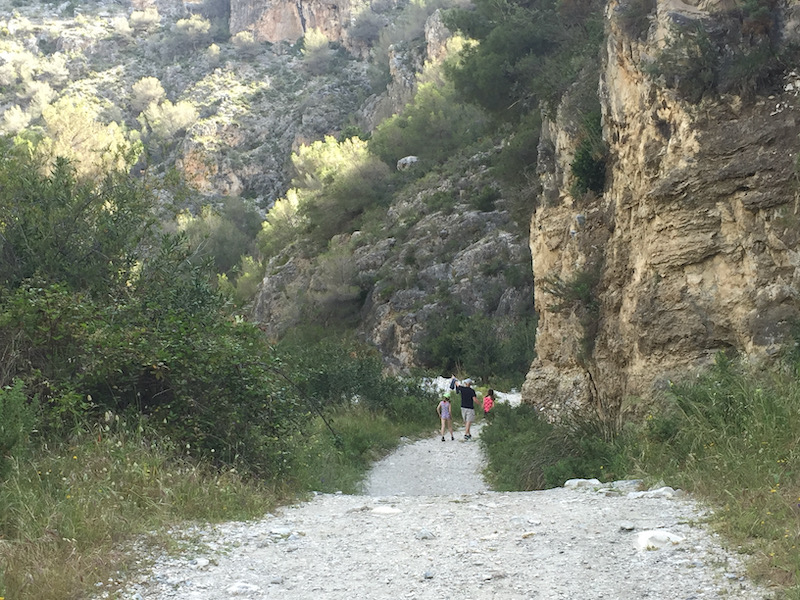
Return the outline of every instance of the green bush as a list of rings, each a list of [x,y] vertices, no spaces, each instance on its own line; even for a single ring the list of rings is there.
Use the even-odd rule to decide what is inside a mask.
[[[577,271],[571,279],[566,281],[557,276],[546,277],[542,284],[543,291],[553,296],[557,301],[547,309],[557,313],[572,313],[576,315],[581,325],[583,332],[580,342],[580,353],[578,358],[581,363],[585,364],[591,360],[599,325],[599,305],[596,295],[596,289],[600,281],[601,271],[596,265],[588,265],[584,269]]]
[[[570,478],[596,478],[607,481],[625,477],[634,468],[631,459],[631,441],[626,437],[621,436],[613,440],[605,440],[597,434],[598,428],[589,420],[553,425],[541,418],[536,408],[525,404],[514,407],[499,402],[493,409],[493,416],[481,432],[481,439],[488,456],[487,473],[495,488],[501,490],[525,490],[542,489],[561,486]]]
[[[294,189],[289,191],[286,199],[281,201],[280,210],[275,218],[269,216],[260,242],[269,252],[275,252],[279,247],[295,238],[292,234],[298,230],[306,234],[318,249],[326,247],[333,236],[357,230],[363,218],[371,211],[386,205],[388,198],[390,171],[388,166],[369,153],[366,142],[356,136],[339,143],[335,138],[329,136],[322,140],[300,148],[291,158],[297,175],[293,180]]]
[[[495,208],[495,201],[501,198],[501,194],[500,191],[493,187],[487,185],[470,197],[470,204],[477,210],[483,212],[492,212]]]
[[[418,156],[424,163],[430,165],[443,162],[459,150],[477,140],[486,129],[487,123],[481,111],[459,101],[452,84],[439,81],[420,84],[413,100],[398,114],[382,122],[375,130],[369,144],[370,151],[390,165],[395,165],[400,158],[410,155]]]
[[[503,403],[496,403],[492,411],[492,417],[484,426],[481,433],[480,441],[487,454],[486,474],[494,489],[498,491],[514,491],[544,489],[550,486],[543,469],[560,458],[559,445],[552,425],[540,418],[535,408],[529,405],[513,407]],[[562,481],[554,485],[562,485]]]
[[[715,526],[753,558],[749,567],[751,573],[768,581],[790,586],[794,595],[800,590],[800,564],[794,536],[800,490],[800,472],[796,467],[799,459],[797,441],[800,437],[800,422],[797,418],[800,383],[794,373],[794,357],[786,364],[760,371],[740,364],[720,353],[713,366],[701,373],[670,385],[661,405],[648,414],[639,456],[642,468],[653,478],[660,478],[674,487],[681,487],[709,501],[715,508]]]
[[[666,86],[677,91],[688,102],[698,103],[705,94],[733,93],[748,99],[759,93],[770,93],[781,85],[783,75],[798,55],[798,45],[783,40],[780,31],[780,5],[766,0],[748,0],[730,11],[716,15],[716,27],[712,30],[699,20],[684,27],[674,28],[666,46],[647,70],[653,77],[663,77]]]
[[[480,42],[476,45],[467,45],[456,62],[449,65],[447,72],[460,96],[483,107],[501,119],[515,122],[533,110],[538,110],[541,102],[554,107],[563,93],[587,67],[599,72],[597,57],[603,40],[602,16],[603,4],[599,2],[576,3],[572,2],[551,3],[547,1],[494,3],[489,0],[479,0],[473,9],[455,9],[445,14],[445,24],[450,28]]]
[[[112,173],[97,181],[78,181],[76,172],[66,160],[57,160],[50,175],[40,175],[43,166],[27,157],[17,148],[0,147],[0,220],[3,224],[3,235],[0,239],[0,284],[14,287],[37,274],[42,278],[101,293],[122,283],[128,278],[137,258],[140,243],[146,236],[152,225],[151,207],[152,199],[141,184],[124,175]],[[27,173],[29,177],[19,177],[20,173]]]
[[[622,30],[630,37],[634,39],[644,39],[646,36],[651,24],[651,18],[656,8],[656,4],[655,0],[629,0],[626,2],[620,3],[617,10],[618,16],[618,21]]]
[[[458,368],[463,369],[476,379],[493,382],[495,388],[505,383],[510,387],[517,387],[521,385],[535,355],[535,339],[536,321],[535,317],[495,318],[479,314],[467,316],[454,308],[445,314],[434,316],[428,319],[424,336],[420,342],[419,353],[424,365],[444,373],[451,373]]]
[[[580,198],[590,191],[599,195],[603,193],[605,185],[607,149],[602,137],[601,114],[599,108],[584,115],[581,126],[581,138],[577,148],[575,156],[571,165],[571,171],[575,179],[571,192],[574,197]],[[592,95],[593,104],[597,104],[596,95]]]
[[[10,462],[27,442],[34,425],[34,410],[29,403],[23,388],[23,381],[17,378],[11,386],[0,388],[0,481],[6,476],[10,468]]]

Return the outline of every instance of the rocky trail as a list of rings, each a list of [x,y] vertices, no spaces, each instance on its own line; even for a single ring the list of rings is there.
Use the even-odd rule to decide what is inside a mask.
[[[309,502],[286,507],[255,522],[234,522],[180,533],[195,540],[189,555],[155,557],[154,565],[119,597],[129,600],[334,599],[640,599],[644,598],[694,600],[725,597],[754,599],[768,596],[743,576],[743,567],[702,524],[704,511],[684,494],[666,487],[642,492],[635,480],[603,484],[593,480],[573,480],[563,487],[544,491],[507,493],[489,491],[480,475],[482,459],[478,441],[464,441],[458,432],[454,441],[441,442],[438,436],[403,444],[395,453],[376,464],[365,484],[364,495],[318,494]]]

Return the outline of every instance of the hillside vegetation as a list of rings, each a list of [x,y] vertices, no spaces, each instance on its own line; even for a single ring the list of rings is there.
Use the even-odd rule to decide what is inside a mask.
[[[602,193],[606,163],[597,90],[603,34],[600,2],[485,2],[468,9],[445,10],[444,21],[454,33],[444,60],[421,68],[405,106],[366,132],[359,112],[369,97],[387,86],[389,54],[401,46],[421,57],[425,21],[439,3],[399,7],[396,27],[360,29],[374,61],[367,64],[310,31],[303,43],[270,45],[227,32],[225,11],[206,1],[206,15],[160,15],[151,8],[126,13],[101,3],[20,6],[0,26],[3,139],[0,160],[0,597],[39,600],[88,597],[100,580],[109,592],[132,572],[136,543],[183,544],[161,532],[179,520],[248,518],[311,490],[355,492],[369,462],[390,449],[399,437],[435,428],[435,395],[386,371],[409,372],[409,364],[392,363],[412,348],[414,375],[457,370],[495,388],[520,384],[535,352],[528,226],[540,197],[536,169],[542,120],[569,89],[579,143],[572,169],[576,196]],[[781,585],[796,584],[797,511],[795,358],[774,372],[750,374],[721,357],[714,371],[687,384],[677,382],[661,402],[639,402],[634,410],[561,425],[545,424],[530,407],[499,408],[485,431],[490,476],[499,489],[531,489],[561,484],[569,476],[661,478],[709,497],[733,540],[758,558],[753,569]],[[398,171],[395,161],[411,153],[419,158],[413,169]],[[577,299],[591,305],[591,288]]]

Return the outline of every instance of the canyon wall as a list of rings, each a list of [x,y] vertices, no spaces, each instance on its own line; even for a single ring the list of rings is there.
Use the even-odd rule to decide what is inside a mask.
[[[554,418],[576,409],[612,410],[627,398],[641,396],[709,362],[722,350],[755,362],[779,353],[799,312],[800,254],[798,250],[800,223],[796,168],[800,114],[797,76],[788,76],[781,91],[749,101],[731,95],[690,105],[645,73],[645,65],[657,53],[671,22],[708,17],[707,6],[660,1],[645,38],[629,38],[618,23],[619,3],[608,5],[606,62],[600,85],[604,137],[609,149],[605,190],[600,196],[572,197],[570,167],[577,143],[561,111],[545,124],[539,163],[543,192],[532,220],[531,234],[536,306],[540,316],[535,359],[523,388],[523,399],[542,408]],[[593,305],[564,310],[554,292],[552,282],[575,282],[581,279],[592,284]],[[795,18],[787,14],[784,38],[796,39]]]

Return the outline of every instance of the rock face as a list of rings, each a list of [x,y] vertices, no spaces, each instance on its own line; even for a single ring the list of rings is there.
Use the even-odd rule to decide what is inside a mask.
[[[495,211],[481,212],[467,205],[468,193],[463,194],[463,202],[447,211],[432,206],[434,199],[446,193],[458,198],[455,185],[469,186],[464,192],[483,185],[481,169],[467,175],[459,182],[438,182],[439,187],[424,189],[394,204],[387,220],[397,232],[396,237],[372,237],[364,231],[332,239],[326,259],[314,261],[278,256],[267,268],[252,310],[252,316],[268,334],[277,337],[304,321],[304,315],[337,314],[341,321],[342,311],[351,310],[358,318],[360,336],[379,349],[390,371],[402,373],[419,364],[419,347],[433,319],[445,313],[450,302],[457,304],[465,315],[486,314],[501,320],[529,314],[532,282],[513,282],[514,273],[523,274],[530,265],[524,238],[519,235],[503,199],[497,199]]]
[[[346,0],[342,2],[329,0],[230,0],[230,30],[233,35],[242,31],[251,31],[257,41],[279,42],[283,41],[294,42],[303,37],[306,31],[313,28],[321,30],[331,41],[343,43],[349,50],[360,49],[363,41],[357,35],[351,36],[349,31],[359,20],[375,14],[371,4],[362,0]],[[383,11],[390,10],[405,2],[390,0],[380,6]]]
[[[688,6],[675,2],[660,6],[645,42],[628,38],[615,20],[615,5],[608,9],[607,65],[600,84],[604,135],[610,151],[605,191],[601,198],[572,198],[567,191],[570,187],[569,165],[575,146],[565,122],[549,123],[539,152],[543,191],[542,201],[533,218],[531,242],[539,323],[536,358],[523,389],[523,400],[547,408],[552,417],[591,404],[601,410],[613,410],[624,398],[645,393],[666,380],[709,362],[722,350],[756,360],[776,354],[786,339],[790,322],[798,316],[800,208],[797,193],[795,161],[800,122],[800,101],[797,82],[788,80],[782,93],[747,103],[734,96],[690,106],[643,74],[644,63],[656,50],[669,19],[707,17],[704,6]],[[556,311],[557,298],[548,292],[547,280],[573,281],[580,274],[594,283],[595,310]]]

